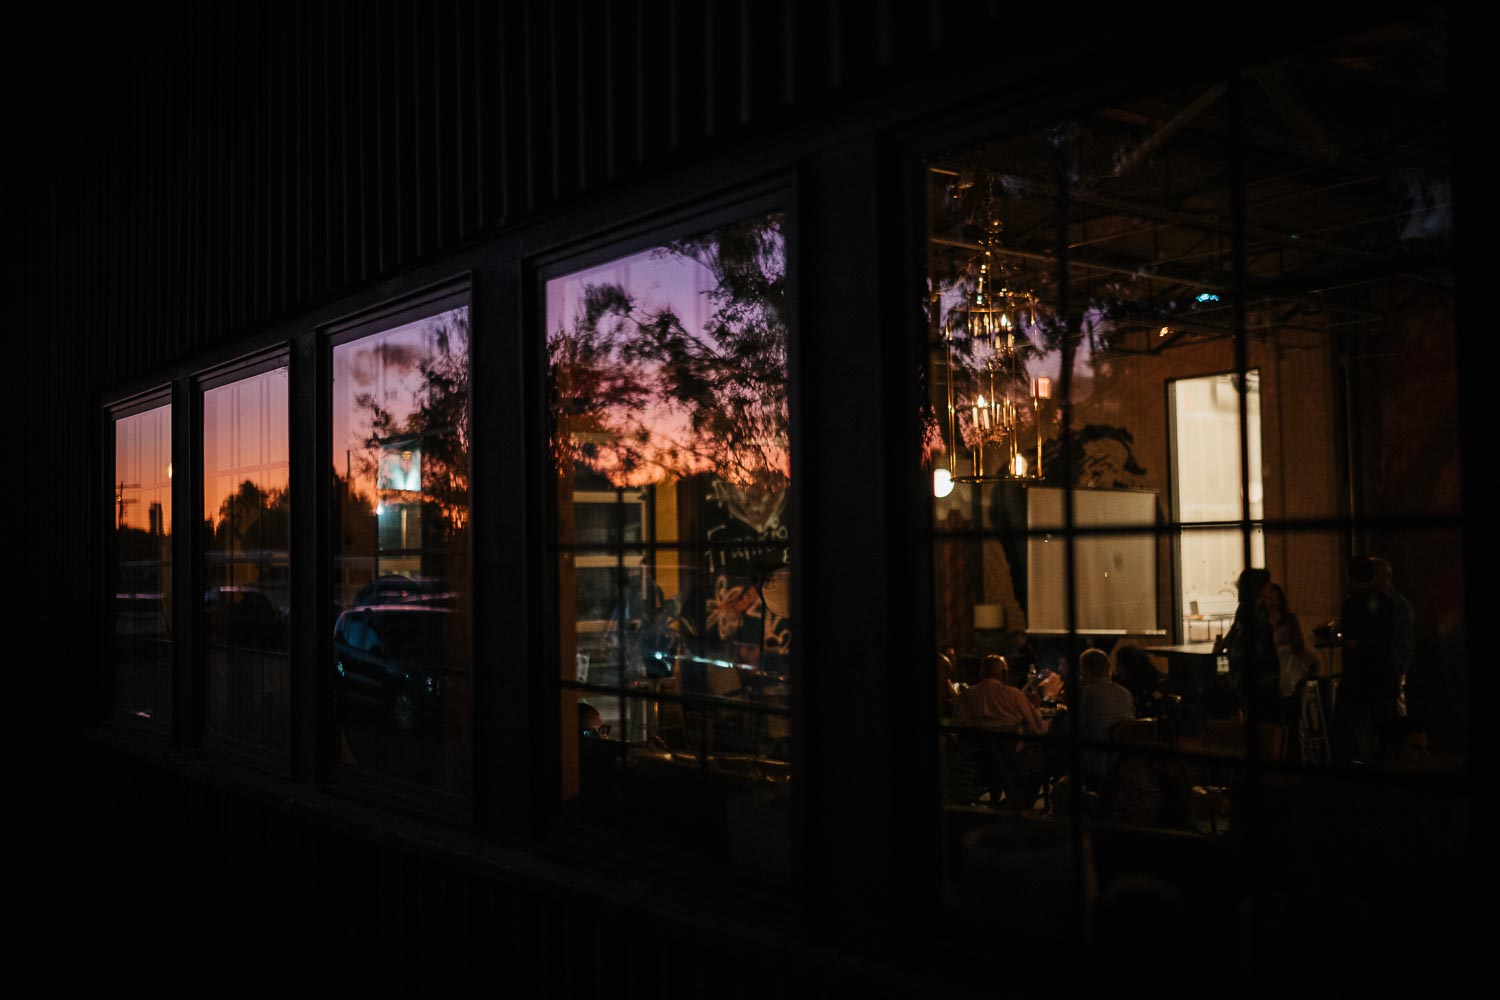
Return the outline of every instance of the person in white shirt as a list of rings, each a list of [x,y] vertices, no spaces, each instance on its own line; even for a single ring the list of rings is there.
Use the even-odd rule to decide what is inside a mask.
[[[1080,702],[1078,715],[1080,738],[1086,741],[1108,741],[1111,730],[1118,722],[1135,718],[1134,700],[1129,690],[1111,679],[1109,656],[1101,650],[1089,648],[1079,659]],[[1084,749],[1081,756],[1084,780],[1088,784],[1096,784],[1103,780],[1113,756],[1104,751]]]

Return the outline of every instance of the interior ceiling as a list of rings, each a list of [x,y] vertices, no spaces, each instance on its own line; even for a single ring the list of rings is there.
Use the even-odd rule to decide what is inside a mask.
[[[1249,72],[1244,85],[1245,295],[1251,326],[1372,327],[1409,297],[1446,283],[1448,208],[1446,118],[1440,55],[1425,32],[1393,29],[1347,40],[1300,64],[1260,67]],[[1003,224],[1000,251],[1015,284],[1033,289],[1045,307],[1057,305],[1057,258],[1064,232],[1068,247],[1070,303],[1109,303],[1116,330],[1172,325],[1175,331],[1214,335],[1232,332],[1233,251],[1230,104],[1226,86],[1219,84],[1112,106],[1044,130],[944,158],[930,164],[929,205],[932,274],[940,286],[958,280],[977,252],[981,226],[991,211]],[[1066,230],[1058,223],[1062,195],[1067,201]]]

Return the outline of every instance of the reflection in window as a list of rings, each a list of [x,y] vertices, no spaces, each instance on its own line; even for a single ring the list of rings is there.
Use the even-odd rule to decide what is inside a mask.
[[[333,507],[336,517],[335,588],[338,610],[333,632],[334,676],[341,762],[354,768],[466,794],[471,780],[471,715],[469,636],[469,318],[467,308],[459,308],[333,347]]]
[[[767,872],[784,872],[790,764],[791,572],[787,515],[790,485],[784,243],[779,214],[735,224],[547,282],[548,379],[554,420],[550,447],[557,475],[557,556],[562,713],[563,797],[569,814],[622,833]]]
[[[283,367],[203,392],[204,633],[206,642],[205,729],[208,734],[273,749],[285,749],[288,740],[291,581],[290,550],[290,494],[288,488],[288,369]]]
[[[129,717],[165,725],[171,722],[173,609],[172,586],[171,406],[164,405],[115,420],[113,496],[114,558],[114,654],[117,711]]]

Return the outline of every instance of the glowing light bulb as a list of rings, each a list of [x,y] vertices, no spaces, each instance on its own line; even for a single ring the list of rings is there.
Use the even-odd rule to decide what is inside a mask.
[[[951,473],[946,468],[936,468],[933,474],[933,491],[935,498],[942,499],[950,495],[954,488]]]
[[[1018,453],[1014,457],[1012,463],[1012,469],[1013,475],[1020,477],[1025,476],[1028,468],[1026,459],[1024,455]]]

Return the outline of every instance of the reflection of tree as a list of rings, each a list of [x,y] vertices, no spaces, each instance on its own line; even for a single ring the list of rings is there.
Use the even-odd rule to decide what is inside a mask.
[[[466,527],[468,518],[470,421],[469,414],[469,318],[466,310],[456,310],[434,318],[423,328],[426,349],[417,353],[413,361],[421,381],[410,396],[410,410],[400,418],[372,392],[357,393],[354,399],[355,405],[366,412],[369,427],[362,443],[366,450],[359,456],[359,477],[376,483],[382,447],[394,441],[418,441],[421,451],[421,502],[423,510],[435,516],[426,522],[440,528],[441,541],[451,541]],[[389,365],[401,351],[381,351],[382,360]]]
[[[672,242],[655,253],[696,262],[714,279],[707,294],[715,310],[702,331],[689,330],[671,308],[641,309],[628,288],[615,284],[588,285],[571,327],[561,326],[548,337],[550,393],[557,412],[552,454],[560,471],[577,461],[621,484],[709,471],[733,483],[783,490],[789,477],[784,249],[779,215],[725,226],[699,237]]]
[[[236,491],[222,499],[213,525],[210,545],[213,550],[228,552],[244,552],[252,550],[288,551],[290,547],[290,495],[287,489],[263,490],[251,480],[244,480]]]

